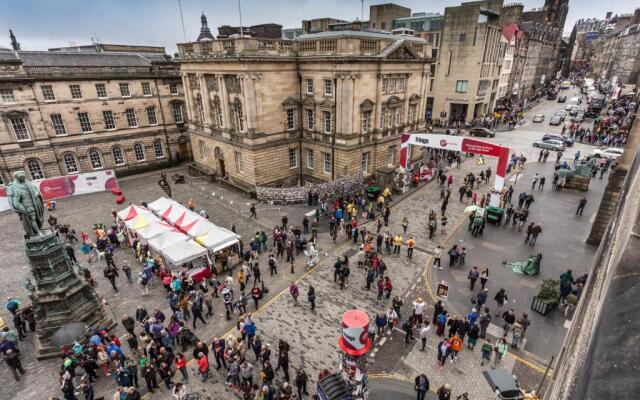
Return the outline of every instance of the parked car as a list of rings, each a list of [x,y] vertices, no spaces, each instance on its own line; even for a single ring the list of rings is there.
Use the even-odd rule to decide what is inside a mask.
[[[625,151],[621,148],[603,148],[599,149],[595,149],[590,153],[595,157],[599,157],[606,158],[615,160],[622,156],[624,152]]]
[[[547,99],[550,100],[555,100],[557,96],[557,93],[554,91],[550,91],[547,95]]]
[[[567,114],[565,110],[559,110],[553,115],[560,117],[561,121],[564,121],[566,117]]]
[[[536,114],[533,118],[533,120],[532,121],[537,123],[539,122],[543,122],[545,118],[545,116],[541,114]]]
[[[557,100],[559,104],[560,103],[565,103],[567,99],[567,96],[561,95],[563,96],[559,96]]]
[[[533,143],[533,147],[541,148],[558,151],[564,151],[566,148],[564,142],[556,140],[551,139],[549,140],[542,140],[536,141]]]
[[[584,112],[580,111],[582,112],[578,112],[575,117],[572,118],[573,121],[580,123],[584,122],[585,116],[585,112]]]
[[[555,140],[563,142],[567,147],[570,147],[574,145],[574,140],[568,137],[556,134],[545,134],[542,139],[543,141],[550,140]]]
[[[569,115],[573,116],[578,115],[576,114],[582,112],[584,113],[586,111],[584,107],[575,106],[570,110]]]
[[[468,131],[470,136],[491,137],[495,137],[495,132],[490,130],[486,128],[480,128],[476,127],[478,128],[472,128]]]
[[[552,125],[560,125],[562,121],[561,117],[557,115],[555,115],[550,119],[549,124]]]

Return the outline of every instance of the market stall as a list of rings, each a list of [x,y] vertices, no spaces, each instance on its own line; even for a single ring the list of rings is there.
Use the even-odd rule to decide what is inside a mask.
[[[176,230],[171,231],[166,231],[148,241],[149,248],[154,251],[162,254],[163,250],[179,242],[183,242],[188,240],[190,238],[188,236]]]
[[[210,277],[212,273],[208,256],[208,250],[191,239],[177,242],[164,248],[161,252],[167,265],[182,268],[186,272],[197,282]]]
[[[133,218],[124,222],[126,226],[130,231],[137,232],[145,228],[154,222],[158,222],[161,220],[154,215],[150,213],[146,214],[140,214]]]
[[[152,211],[143,207],[138,206],[134,205],[130,205],[116,214],[118,218],[124,221],[128,221],[140,215],[148,214],[152,214]]]
[[[141,229],[136,232],[141,241],[144,243],[166,232],[175,231],[179,231],[174,226],[166,222],[162,221],[154,221],[145,227]]]

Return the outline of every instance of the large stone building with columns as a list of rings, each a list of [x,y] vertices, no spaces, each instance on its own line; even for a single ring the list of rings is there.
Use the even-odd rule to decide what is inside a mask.
[[[0,49],[0,184],[5,184],[16,170],[26,170],[29,178],[37,179],[113,168],[119,176],[168,166],[191,158],[189,141],[183,111],[183,92],[178,65],[165,55],[163,48],[121,46],[114,52],[97,49],[60,49],[34,52]]]
[[[339,31],[302,35],[293,41],[250,38],[233,38],[178,44],[178,61],[181,67],[195,169],[216,177],[220,181],[250,193],[258,186],[288,187],[313,182],[323,182],[363,171],[365,176],[372,175],[378,170],[396,166],[399,160],[400,137],[403,132],[424,130],[425,107],[431,64],[431,50],[425,39],[359,31]]]

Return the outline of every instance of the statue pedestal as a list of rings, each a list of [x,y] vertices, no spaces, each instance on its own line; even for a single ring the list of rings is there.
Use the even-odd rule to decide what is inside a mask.
[[[30,261],[32,274],[35,279],[35,289],[29,296],[33,304],[36,321],[36,340],[37,358],[42,359],[60,356],[59,346],[51,342],[52,335],[65,324],[77,322],[92,326],[96,329],[102,326],[109,328],[115,326],[115,319],[110,311],[105,309],[100,298],[92,287],[79,277],[73,269],[74,265],[68,257],[62,243],[54,233],[48,233],[43,236],[26,239],[25,252]]]

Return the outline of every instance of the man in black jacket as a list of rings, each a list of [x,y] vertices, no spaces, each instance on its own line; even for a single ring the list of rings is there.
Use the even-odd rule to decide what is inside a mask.
[[[427,392],[429,391],[429,385],[430,387],[429,381],[425,374],[419,374],[415,379],[415,388],[414,388],[417,394],[417,400],[424,400]]]

